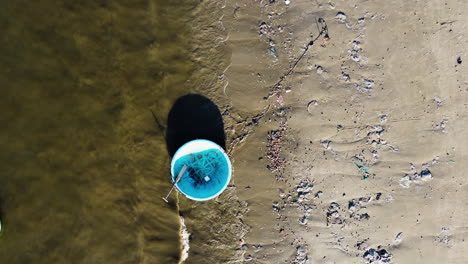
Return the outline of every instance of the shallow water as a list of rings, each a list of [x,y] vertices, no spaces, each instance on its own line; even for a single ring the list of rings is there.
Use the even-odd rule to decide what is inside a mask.
[[[176,263],[179,258],[179,218],[173,202],[167,206],[161,199],[170,188],[169,160],[162,130],[154,121],[151,109],[162,124],[174,100],[188,91],[186,82],[195,69],[189,55],[192,33],[188,27],[191,11],[197,2],[187,0],[165,1],[3,1],[0,5],[0,90],[1,94],[0,119],[2,126],[0,133],[0,204],[4,230],[0,238],[0,263]]]

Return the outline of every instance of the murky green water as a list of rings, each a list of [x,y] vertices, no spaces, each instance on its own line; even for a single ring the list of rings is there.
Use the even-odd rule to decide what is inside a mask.
[[[179,225],[177,210],[160,199],[169,189],[169,161],[162,133],[155,124],[150,109],[163,120],[175,99],[188,91],[186,82],[195,68],[189,57],[192,34],[188,26],[191,11],[198,2],[189,0],[121,1],[55,1],[49,0],[27,1],[14,0],[0,2],[0,133],[0,202],[4,231],[0,238],[0,263],[176,263],[180,254],[178,233]]]

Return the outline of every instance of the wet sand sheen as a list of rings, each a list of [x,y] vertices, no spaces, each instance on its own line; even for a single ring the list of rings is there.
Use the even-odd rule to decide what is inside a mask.
[[[167,207],[159,196],[171,187],[168,180],[169,160],[162,131],[157,127],[149,110],[152,109],[163,121],[173,101],[187,91],[186,81],[193,72],[193,65],[189,56],[191,32],[186,23],[195,1],[132,1],[116,3],[105,1],[87,1],[78,3],[45,1],[37,2],[15,1],[2,3],[0,10],[0,25],[4,29],[0,39],[0,80],[2,96],[0,120],[4,128],[0,132],[1,151],[0,166],[1,170],[0,203],[5,229],[1,239],[0,258],[1,263],[135,263],[139,261],[162,263],[176,262],[179,258],[179,218],[173,205]]]

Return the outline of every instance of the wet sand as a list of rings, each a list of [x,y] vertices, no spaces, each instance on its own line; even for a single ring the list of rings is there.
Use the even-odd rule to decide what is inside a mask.
[[[242,219],[250,230],[239,243],[239,250],[243,252],[243,263],[465,263],[467,248],[468,215],[466,211],[468,193],[466,176],[468,87],[466,66],[468,33],[466,29],[468,5],[457,1],[432,1],[418,2],[396,1],[375,2],[361,1],[293,1],[288,5],[283,1],[239,1],[227,4],[223,18],[229,37],[227,42],[232,51],[231,64],[226,73],[228,83],[224,91],[232,108],[226,119],[226,124],[235,123],[232,136],[238,144],[233,148],[234,174],[233,182],[240,201],[246,203],[248,212]],[[279,89],[272,89],[297,60],[311,40],[317,36],[321,27],[315,22],[324,19],[328,28],[329,40],[322,36],[312,45],[291,74],[285,78]]]

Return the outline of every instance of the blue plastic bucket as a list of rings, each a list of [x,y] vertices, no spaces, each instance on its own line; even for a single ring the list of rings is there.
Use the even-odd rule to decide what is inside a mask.
[[[226,188],[231,178],[232,167],[228,156],[222,147],[211,141],[203,139],[198,139],[186,143],[177,150],[172,159],[171,164],[171,169],[172,181],[175,182],[179,173],[185,164],[187,168],[181,177],[179,181],[175,186],[180,192],[190,199],[198,201],[204,201],[214,198],[222,193]]]

